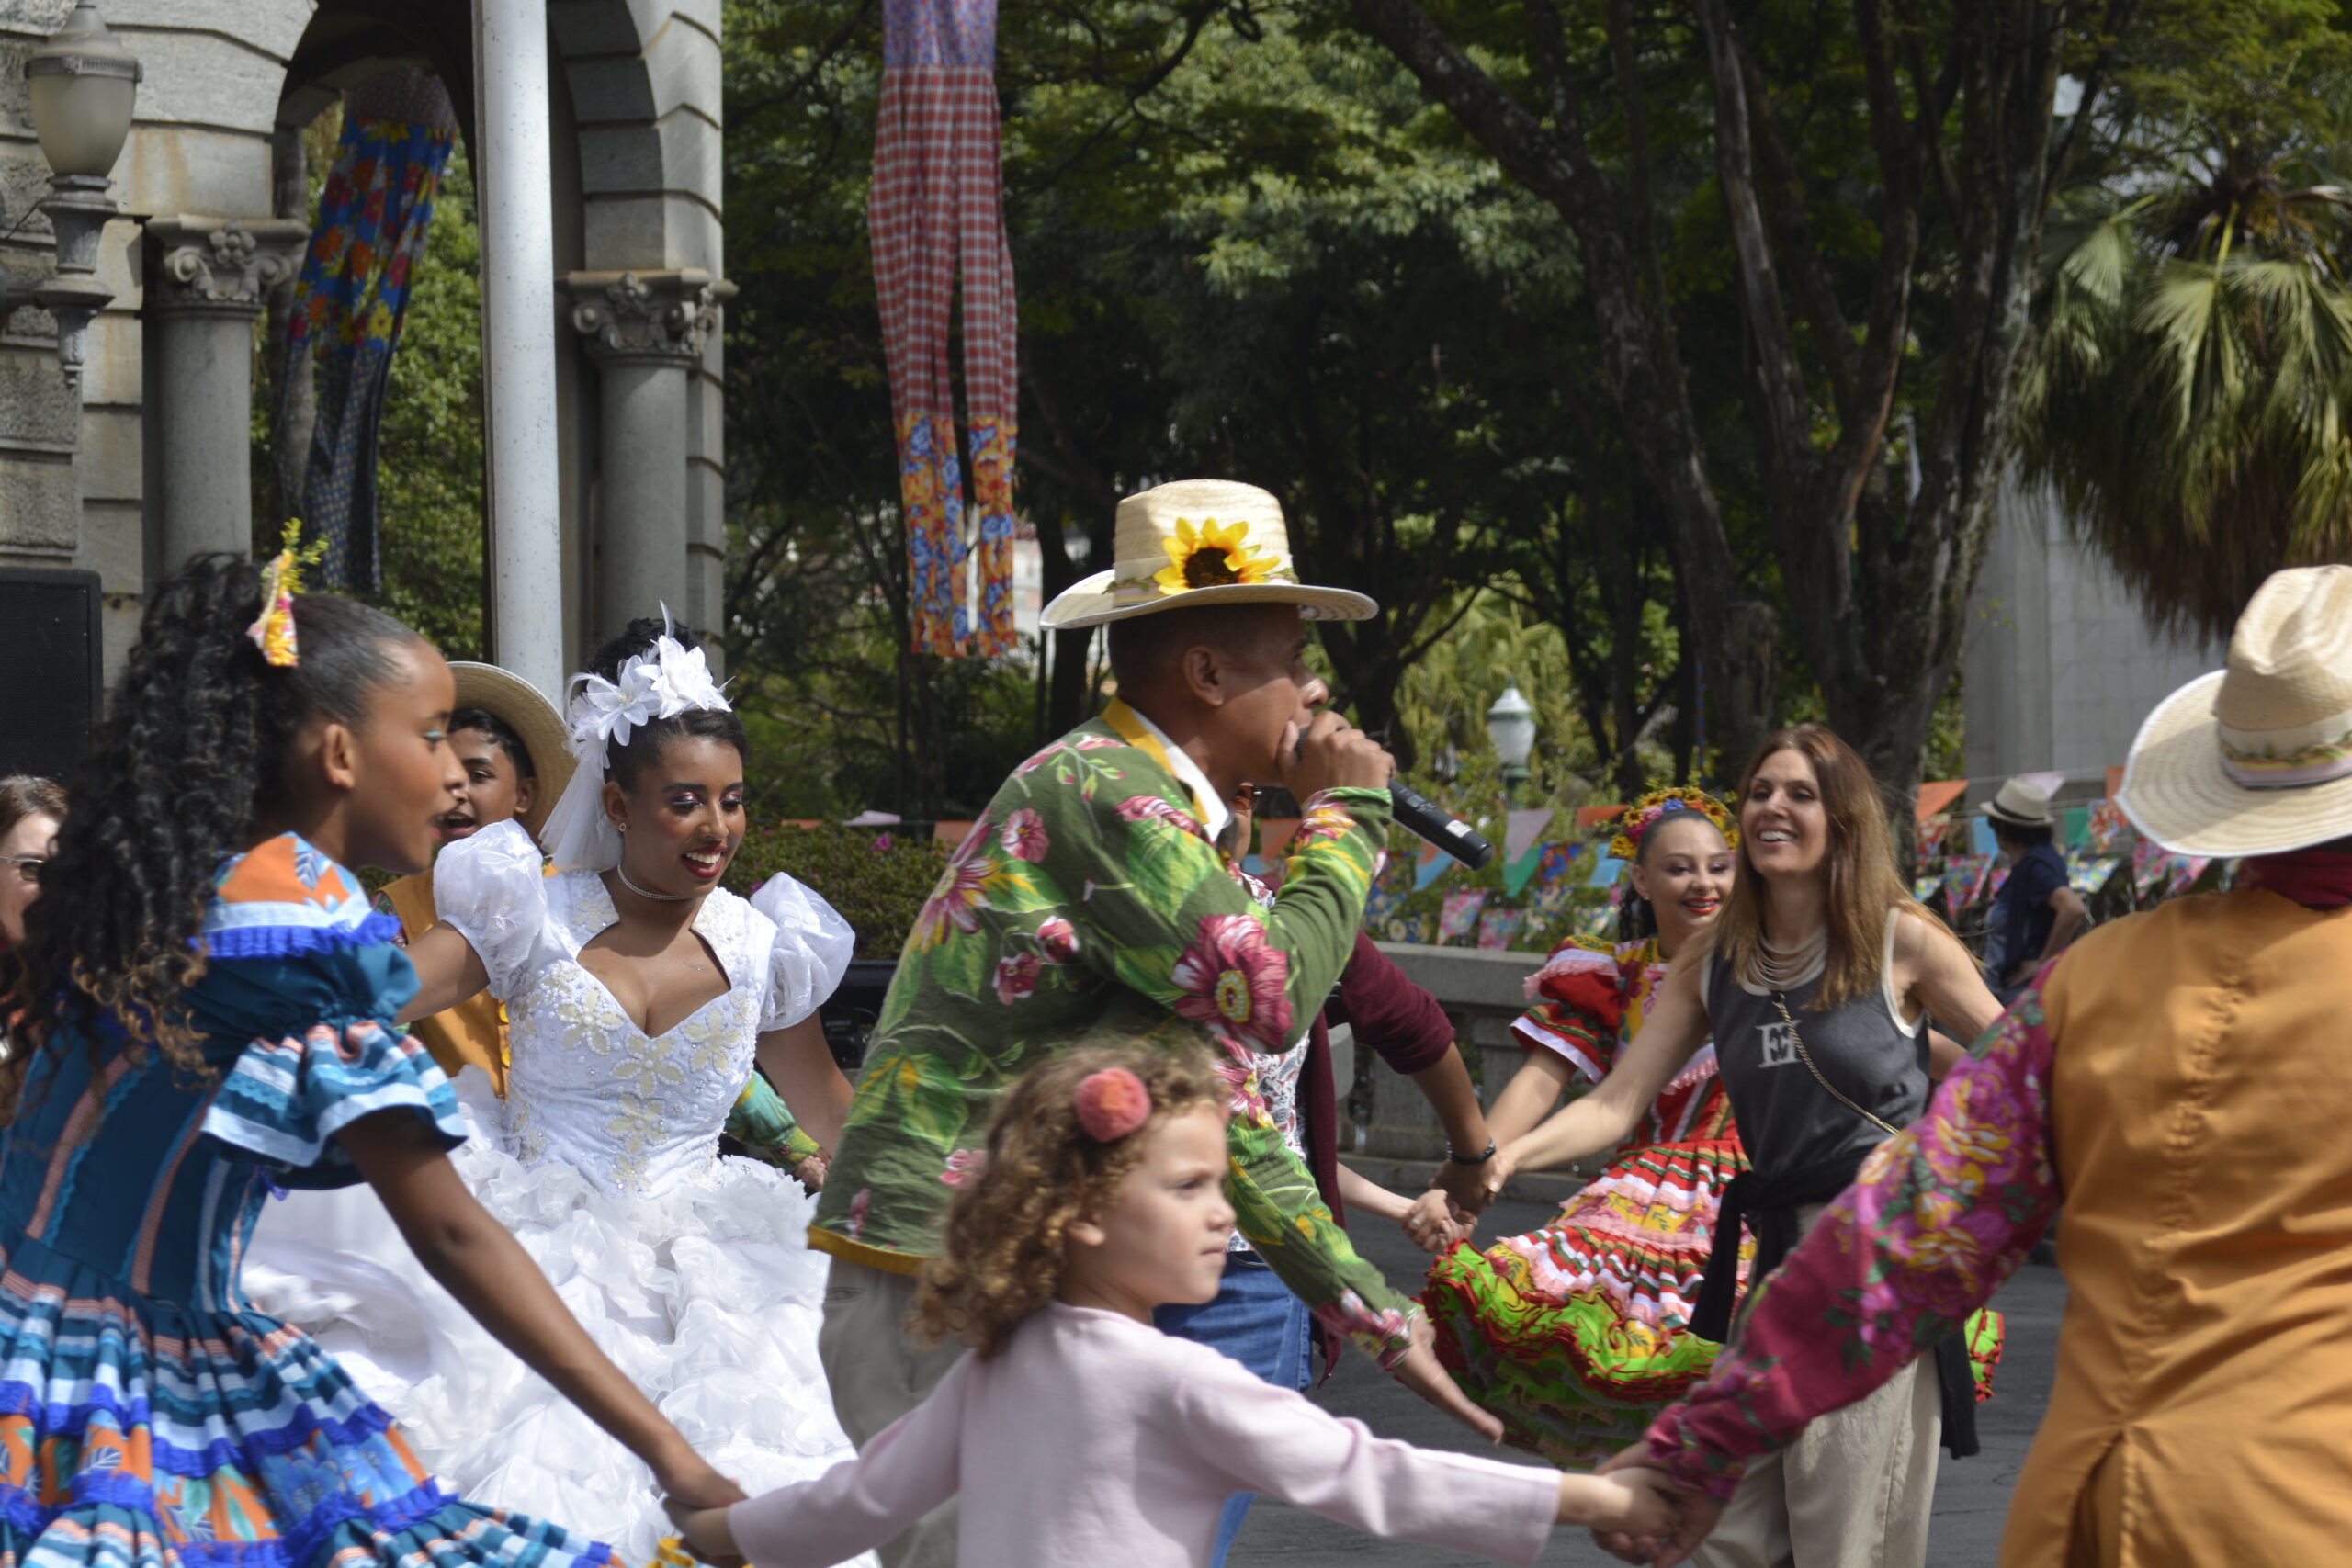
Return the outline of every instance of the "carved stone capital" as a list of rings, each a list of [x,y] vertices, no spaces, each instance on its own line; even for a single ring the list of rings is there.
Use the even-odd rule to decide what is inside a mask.
[[[563,288],[573,299],[572,326],[586,338],[591,354],[600,359],[650,359],[688,366],[699,357],[706,337],[717,328],[717,309],[737,293],[735,286],[697,268],[670,271],[574,272],[562,278]]]
[[[182,215],[151,219],[146,225],[155,255],[148,299],[150,309],[256,314],[273,288],[297,275],[310,237],[307,225],[298,220],[269,219],[215,219]]]

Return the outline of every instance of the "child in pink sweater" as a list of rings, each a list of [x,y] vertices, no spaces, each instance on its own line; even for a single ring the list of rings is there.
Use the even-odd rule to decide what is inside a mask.
[[[937,1336],[958,1335],[972,1348],[923,1403],[826,1475],[720,1509],[672,1511],[695,1551],[716,1562],[747,1559],[756,1568],[822,1568],[892,1539],[933,1508],[961,1495],[958,1562],[967,1568],[1195,1568],[1207,1563],[1225,1498],[1240,1490],[1265,1493],[1370,1532],[1532,1564],[1556,1522],[1654,1536],[1671,1529],[1675,1509],[1649,1470],[1584,1475],[1413,1448],[1331,1416],[1211,1349],[1157,1332],[1150,1314],[1161,1303],[1207,1302],[1217,1291],[1234,1214],[1223,1193],[1227,1088],[1201,1059],[1166,1051],[1086,1048],[1035,1068],[1007,1094],[989,1134],[984,1171],[958,1193],[946,1223],[944,1248],[921,1279],[912,1322]]]

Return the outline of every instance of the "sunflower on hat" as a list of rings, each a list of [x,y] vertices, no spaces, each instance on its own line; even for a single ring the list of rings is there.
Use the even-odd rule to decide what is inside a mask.
[[[1259,584],[1277,580],[1282,568],[1279,560],[1245,546],[1250,525],[1238,521],[1221,525],[1211,516],[1197,524],[1180,516],[1171,534],[1162,541],[1170,564],[1158,572],[1153,580],[1170,595],[1198,588],[1240,584]]]

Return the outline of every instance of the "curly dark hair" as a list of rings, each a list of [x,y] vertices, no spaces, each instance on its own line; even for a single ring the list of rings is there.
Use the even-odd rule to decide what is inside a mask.
[[[605,777],[632,791],[642,770],[658,762],[672,739],[690,736],[717,739],[733,747],[743,760],[749,761],[749,737],[740,716],[728,710],[695,710],[634,728],[628,743],[610,750]],[[662,621],[640,616],[600,648],[587,666],[587,671],[609,682],[617,681],[621,666],[631,658],[649,652],[665,633],[689,651],[698,646],[697,639],[684,626],[667,627]]]
[[[70,791],[74,804],[44,875],[42,897],[28,908],[25,961],[26,1037],[46,1041],[58,1024],[108,1015],[123,1027],[128,1050],[157,1049],[178,1068],[202,1075],[200,1039],[187,1026],[182,995],[203,974],[208,957],[194,939],[222,861],[249,846],[258,822],[287,797],[286,761],[301,729],[317,715],[356,726],[365,720],[371,694],[397,672],[391,645],[424,640],[401,622],[353,600],[299,594],[292,608],[301,660],[293,668],[272,668],[245,633],[261,610],[261,570],[242,557],[206,554],[191,560],[148,595],[140,633]],[[0,1118],[14,1114],[25,1056],[21,1053],[0,1076]]]
[[[1204,1107],[1227,1108],[1231,1092],[1198,1049],[1100,1046],[1075,1049],[1031,1069],[1005,1094],[990,1125],[981,1173],[960,1188],[948,1211],[941,1249],[921,1271],[908,1324],[919,1336],[936,1341],[956,1335],[986,1359],[1001,1352],[1023,1319],[1053,1297],[1061,1278],[1066,1234],[1070,1224],[1100,1210],[1144,1156],[1145,1134],[1171,1116]],[[1086,1134],[1078,1115],[1078,1088],[1087,1077],[1107,1068],[1125,1068],[1140,1079],[1151,1099],[1150,1117],[1136,1132],[1106,1144]]]

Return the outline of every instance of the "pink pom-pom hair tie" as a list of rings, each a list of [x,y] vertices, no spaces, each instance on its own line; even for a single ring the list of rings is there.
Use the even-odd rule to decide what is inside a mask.
[[[1123,1066],[1098,1070],[1082,1079],[1076,1092],[1076,1111],[1082,1128],[1091,1138],[1101,1143],[1111,1143],[1136,1132],[1148,1120],[1153,1104],[1148,1091],[1137,1076]]]

